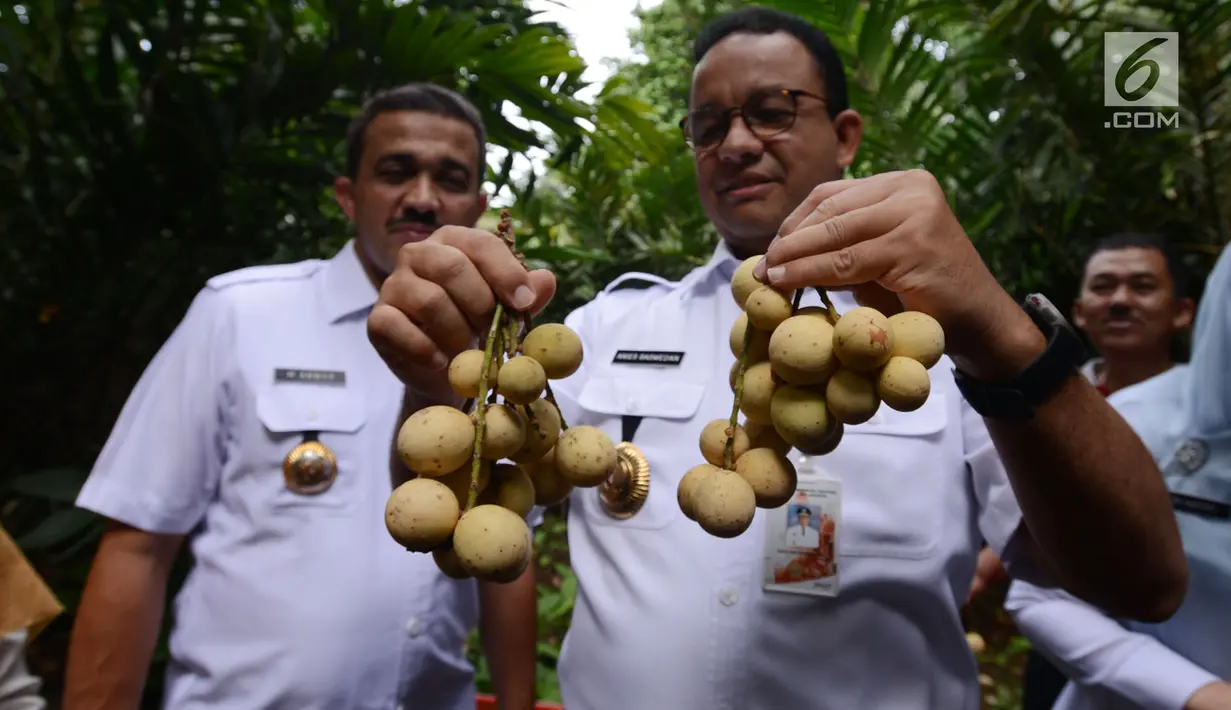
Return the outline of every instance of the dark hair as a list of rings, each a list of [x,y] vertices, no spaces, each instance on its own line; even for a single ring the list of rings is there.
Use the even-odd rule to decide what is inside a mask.
[[[371,122],[380,114],[393,111],[421,111],[464,121],[473,128],[478,146],[478,184],[482,184],[486,162],[486,135],[484,123],[478,109],[461,94],[441,86],[426,82],[413,82],[377,93],[365,102],[360,112],[351,122],[347,130],[346,159],[347,175],[352,178],[356,175],[363,151],[366,131]]]
[[[699,63],[716,44],[730,35],[742,33],[766,35],[782,32],[788,33],[804,45],[814,59],[826,90],[826,105],[831,118],[849,108],[847,84],[843,63],[827,35],[821,30],[795,15],[762,7],[750,7],[725,14],[713,20],[702,28],[694,43],[694,63]]]
[[[1190,287],[1188,270],[1166,237],[1160,234],[1124,232],[1112,235],[1099,240],[1092,251],[1088,255],[1083,266],[1083,272],[1088,268],[1090,260],[1099,252],[1138,248],[1156,250],[1162,254],[1173,283],[1174,297],[1180,299],[1190,296]]]

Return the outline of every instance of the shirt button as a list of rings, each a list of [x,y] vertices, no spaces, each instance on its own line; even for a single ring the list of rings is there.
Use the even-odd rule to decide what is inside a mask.
[[[719,594],[719,598],[722,604],[726,606],[732,606],[739,602],[739,595],[737,591],[732,589],[723,589]]]
[[[419,636],[421,632],[421,626],[417,618],[411,618],[406,625],[406,633],[412,638]]]

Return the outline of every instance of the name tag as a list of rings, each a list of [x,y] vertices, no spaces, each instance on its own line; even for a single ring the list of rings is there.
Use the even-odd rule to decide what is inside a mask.
[[[1231,519],[1231,505],[1220,501],[1212,500],[1171,492],[1171,499],[1175,510],[1205,517],[1227,519]]]
[[[680,366],[685,353],[681,352],[659,351],[638,351],[618,350],[613,359],[613,363],[628,364],[646,364],[672,366]]]
[[[276,368],[274,375],[275,382],[288,382],[309,383],[333,385],[345,385],[346,377],[345,372],[339,371],[314,370],[291,368]]]

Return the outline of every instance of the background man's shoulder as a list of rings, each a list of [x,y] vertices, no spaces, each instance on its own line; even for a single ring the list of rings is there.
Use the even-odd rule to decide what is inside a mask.
[[[250,266],[219,274],[209,279],[206,284],[207,289],[217,291],[240,289],[273,284],[283,284],[290,285],[310,279],[325,263],[322,259],[307,259],[299,262]]]

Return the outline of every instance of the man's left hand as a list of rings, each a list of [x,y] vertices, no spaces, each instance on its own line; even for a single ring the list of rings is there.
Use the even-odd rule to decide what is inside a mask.
[[[862,179],[832,181],[821,185],[786,219],[754,273],[755,277],[784,291],[810,286],[854,290],[862,302],[870,302],[888,315],[901,308],[927,313],[937,320],[945,331],[947,351],[957,359],[967,355],[978,361],[1006,360],[1006,353],[1026,351],[1020,363],[1004,363],[1004,373],[979,372],[979,361],[967,370],[972,374],[1012,376],[1042,349],[1042,337],[1024,312],[999,285],[952,212],[936,179],[924,170],[880,174]]]

